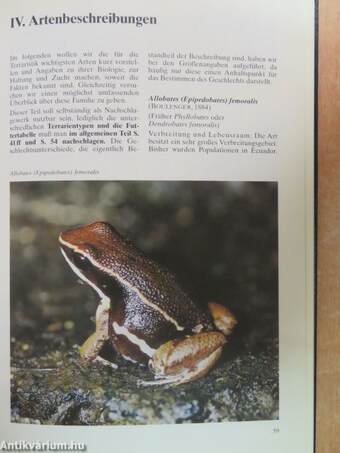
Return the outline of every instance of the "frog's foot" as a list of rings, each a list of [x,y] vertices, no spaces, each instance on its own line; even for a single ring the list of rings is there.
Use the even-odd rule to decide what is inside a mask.
[[[146,381],[139,383],[144,386],[167,385],[177,385],[192,381],[204,376],[220,357],[225,340],[225,336],[222,333],[213,331],[201,333],[178,340],[172,340],[162,345],[158,348],[149,362],[149,368],[155,373],[155,380],[150,382]]]
[[[227,308],[220,304],[211,301],[208,305],[209,309],[214,321],[214,323],[217,329],[222,332],[225,336],[229,336],[238,322],[232,312]]]
[[[99,363],[112,369],[118,369],[118,365],[98,355],[93,361],[97,363]]]

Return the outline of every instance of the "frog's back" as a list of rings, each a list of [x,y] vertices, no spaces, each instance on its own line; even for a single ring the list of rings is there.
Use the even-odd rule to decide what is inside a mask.
[[[108,222],[96,222],[95,223],[67,231],[70,243],[77,243],[79,248],[84,250],[96,267],[106,274],[114,278],[121,287],[125,290],[134,292],[144,305],[155,312],[172,325],[179,331],[193,330],[198,324],[208,328],[211,324],[211,320],[208,314],[199,309],[185,291],[180,287],[173,274],[157,263],[147,257],[130,242],[121,236]]]
[[[108,229],[107,233],[110,237],[110,246],[104,253],[105,268],[109,269],[112,274],[123,287],[135,293],[145,306],[161,315],[162,318],[174,325],[177,330],[182,331],[186,331],[195,328],[197,324],[210,325],[211,318],[198,307],[181,287],[178,283],[174,275],[165,268],[146,256],[129,241],[124,238],[109,224],[105,224]]]

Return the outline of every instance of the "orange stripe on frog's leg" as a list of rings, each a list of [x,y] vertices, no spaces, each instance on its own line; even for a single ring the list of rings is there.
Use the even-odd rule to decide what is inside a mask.
[[[215,327],[225,335],[229,336],[238,322],[232,312],[227,308],[220,304],[211,301],[208,305],[210,311],[214,321]]]
[[[150,360],[149,365],[150,369],[154,372],[156,380],[151,382],[143,382],[142,385],[161,385],[165,384],[176,385],[195,380],[205,375],[217,361],[221,354],[223,345],[225,344],[225,336],[219,332],[204,332],[178,340],[172,340],[160,346]]]

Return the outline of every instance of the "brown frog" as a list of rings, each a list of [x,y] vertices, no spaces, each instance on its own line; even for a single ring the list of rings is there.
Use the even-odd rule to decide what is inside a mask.
[[[96,222],[68,230],[60,234],[59,239],[62,254],[76,275],[91,286],[99,295],[100,301],[96,314],[96,330],[85,342],[80,349],[81,356],[87,360],[96,360],[117,367],[99,356],[100,351],[106,341],[110,341],[115,349],[126,359],[141,364],[147,365],[154,374],[154,380],[143,385],[180,384],[197,379],[206,374],[219,358],[226,340],[237,322],[233,314],[225,307],[216,303],[210,303],[207,310],[200,309],[182,289],[177,282],[174,275],[146,256],[131,243],[125,239],[107,222]]]

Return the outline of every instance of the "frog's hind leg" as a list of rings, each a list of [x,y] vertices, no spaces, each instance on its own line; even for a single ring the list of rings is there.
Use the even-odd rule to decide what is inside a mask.
[[[229,336],[238,322],[232,312],[227,308],[220,304],[211,301],[208,305],[209,309],[214,321],[214,323],[217,329],[222,332],[225,336]]]
[[[155,380],[148,382],[139,382],[143,386],[166,385],[177,385],[195,380],[205,375],[220,357],[225,340],[225,336],[222,333],[213,331],[201,333],[178,340],[172,340],[162,345],[158,348],[149,362],[149,366],[155,375]]]
[[[103,300],[99,305],[96,312],[96,327],[95,331],[83,344],[80,348],[80,353],[81,357],[87,361],[95,361],[111,367],[112,368],[116,369],[117,365],[99,356],[100,351],[105,343],[109,337],[110,302],[109,301]]]

